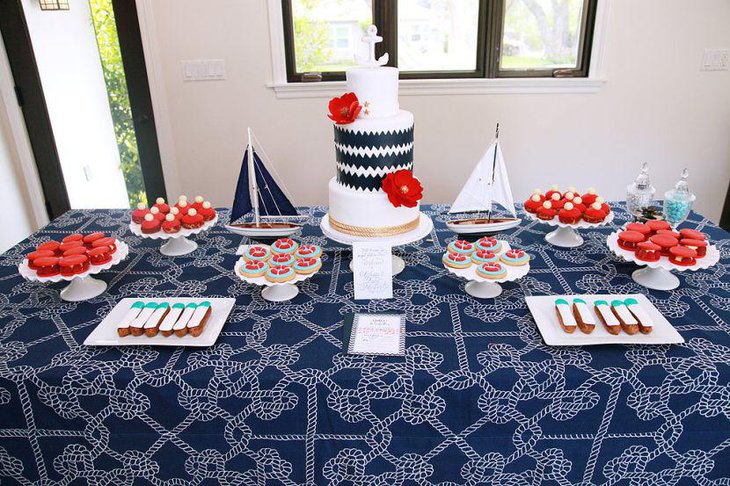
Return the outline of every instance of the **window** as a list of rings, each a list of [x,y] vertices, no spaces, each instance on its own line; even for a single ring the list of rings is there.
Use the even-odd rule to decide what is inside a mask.
[[[390,56],[389,65],[399,67],[402,78],[497,78],[520,77],[587,77],[591,50],[597,0],[282,0],[287,77],[288,82],[300,82],[306,73],[321,73],[321,80],[343,80],[345,69],[355,65],[354,56],[365,54],[365,45],[360,42],[368,25],[375,23],[384,41],[377,45],[377,55],[388,52]]]

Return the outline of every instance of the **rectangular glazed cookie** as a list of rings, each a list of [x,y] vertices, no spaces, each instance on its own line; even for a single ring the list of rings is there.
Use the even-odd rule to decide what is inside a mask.
[[[577,299],[573,299],[573,313],[579,329],[586,334],[592,333],[595,328],[596,320],[584,300],[576,298]]]
[[[144,307],[144,303],[141,301],[135,301],[132,305],[117,324],[117,332],[120,337],[124,337],[130,334],[130,325],[137,317]]]
[[[160,323],[169,311],[170,307],[168,303],[163,302],[162,304],[161,302],[147,321],[144,326],[144,333],[149,337],[154,337],[158,332],[158,328]]]
[[[202,333],[206,323],[212,312],[210,301],[203,301],[197,305],[196,309],[186,326],[188,331],[192,336],[197,337]]]
[[[634,335],[639,331],[638,321],[637,321],[622,300],[613,300],[611,303],[611,307],[614,314],[619,321],[622,328],[627,334]]]
[[[197,307],[197,304],[190,302],[192,303],[187,304],[180,317],[173,327],[173,331],[176,336],[181,337],[185,336],[187,333],[187,325],[194,313]]]
[[[168,337],[173,334],[173,325],[177,322],[183,311],[185,307],[185,305],[181,303],[176,303],[172,305],[170,310],[163,321],[160,325],[158,329],[163,336]]]
[[[144,326],[149,317],[153,314],[157,307],[157,303],[151,302],[146,304],[142,310],[130,325],[130,331],[133,336],[141,336],[144,332]]]
[[[604,300],[595,300],[594,305],[597,313],[605,329],[612,335],[618,335],[621,330],[621,324],[614,314],[608,302]]]
[[[648,334],[652,332],[653,328],[653,321],[646,312],[641,306],[636,299],[630,298],[624,301],[625,305],[637,321],[638,321],[639,329],[643,334]]]
[[[558,318],[561,328],[567,333],[573,333],[577,325],[576,321],[571,308],[567,300],[560,298],[555,301],[555,305]]]

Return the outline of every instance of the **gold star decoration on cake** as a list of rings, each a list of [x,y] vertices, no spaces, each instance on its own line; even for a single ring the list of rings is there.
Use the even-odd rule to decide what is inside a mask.
[[[370,113],[369,107],[370,105],[369,101],[366,101],[363,106],[364,108],[364,113],[365,115],[369,115]]]

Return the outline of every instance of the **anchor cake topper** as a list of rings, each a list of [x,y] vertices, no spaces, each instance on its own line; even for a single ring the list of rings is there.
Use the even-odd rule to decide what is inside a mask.
[[[368,56],[366,57],[355,55],[356,62],[361,65],[367,67],[377,67],[386,65],[388,63],[389,57],[388,53],[383,54],[381,57],[376,59],[375,52],[375,44],[383,41],[382,37],[377,35],[378,28],[374,25],[370,25],[367,29],[367,35],[362,37],[362,41],[367,44],[369,44]]]

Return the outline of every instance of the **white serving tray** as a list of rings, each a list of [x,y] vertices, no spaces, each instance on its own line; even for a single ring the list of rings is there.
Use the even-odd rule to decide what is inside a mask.
[[[594,295],[569,295],[529,296],[525,298],[529,309],[546,344],[552,346],[579,346],[609,344],[676,344],[685,342],[684,338],[677,332],[671,324],[643,294],[628,294],[624,295],[608,294],[596,294]],[[599,300],[605,300],[609,302],[616,299],[624,300],[633,297],[645,310],[654,323],[654,329],[649,335],[638,332],[634,335],[626,334],[623,330],[617,335],[613,335],[608,332],[600,321],[594,309],[594,301]],[[573,298],[582,298],[596,317],[596,326],[592,334],[583,334],[578,327],[572,334],[564,332],[559,323],[555,307],[555,300],[563,298],[572,304]]]
[[[117,304],[87,338],[83,344],[87,346],[168,346],[193,347],[209,347],[215,343],[227,319],[235,304],[235,298],[173,298],[161,297],[156,299],[144,298],[124,298]],[[206,300],[211,303],[211,314],[201,335],[197,337],[188,334],[183,337],[179,337],[173,334],[168,338],[158,333],[155,337],[129,335],[125,337],[119,337],[117,330],[117,324],[134,302],[139,301],[146,303],[153,302],[166,302],[172,305],[176,303],[187,304],[191,302],[201,302]]]

